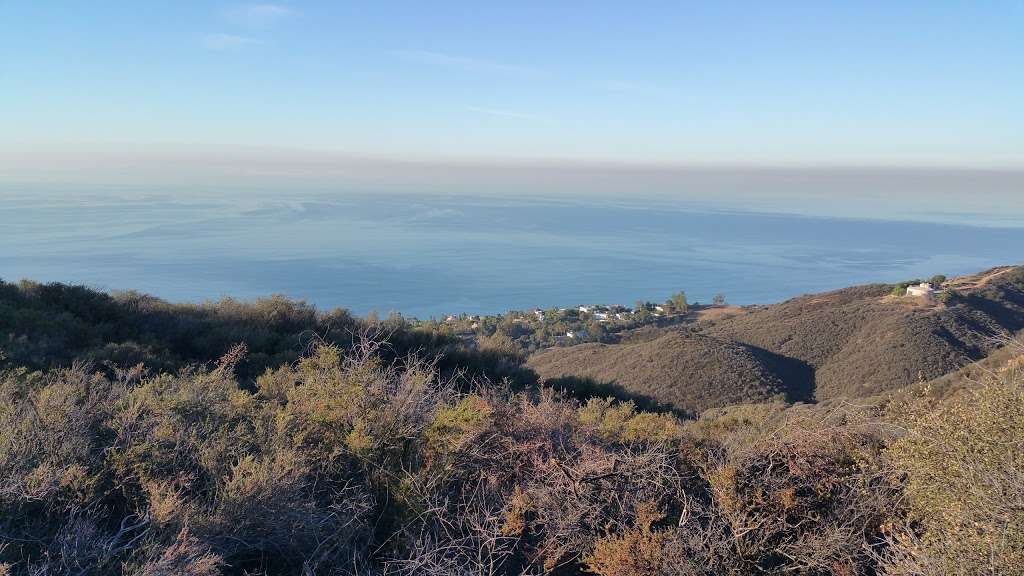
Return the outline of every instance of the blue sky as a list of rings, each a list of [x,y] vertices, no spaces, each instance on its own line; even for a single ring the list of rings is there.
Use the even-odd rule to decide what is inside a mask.
[[[127,156],[169,149],[283,149],[378,159],[519,161],[526,160],[679,164],[1024,167],[1024,2],[473,2],[303,1],[264,3],[8,0],[0,4],[0,153],[88,155],[107,147]]]

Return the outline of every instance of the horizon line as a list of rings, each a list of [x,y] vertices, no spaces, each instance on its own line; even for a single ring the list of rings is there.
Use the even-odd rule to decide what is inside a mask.
[[[82,142],[69,143],[29,142],[0,144],[0,167],[8,160],[45,160],[47,155],[78,162],[129,161],[149,163],[155,161],[196,161],[208,165],[222,161],[246,161],[312,162],[314,166],[326,167],[333,163],[358,163],[415,167],[514,168],[526,167],[552,169],[591,169],[664,172],[775,171],[840,172],[847,171],[892,172],[987,172],[1024,173],[1024,157],[1018,160],[982,162],[953,162],[943,159],[901,162],[889,162],[862,158],[847,160],[836,159],[820,160],[669,159],[665,158],[640,159],[613,157],[456,155],[452,154],[410,154],[404,155],[363,153],[327,148],[277,146],[257,144],[220,144],[177,142]]]

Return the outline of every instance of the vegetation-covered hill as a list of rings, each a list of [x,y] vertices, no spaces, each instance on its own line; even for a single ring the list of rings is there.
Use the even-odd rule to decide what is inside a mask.
[[[636,396],[653,403],[667,405],[678,411],[702,411],[708,408],[732,404],[773,400],[796,401],[809,399],[810,389],[786,386],[786,381],[806,381],[801,365],[758,348],[688,331],[670,331],[652,339],[618,345],[588,344],[552,349],[530,356],[528,366],[557,387],[560,377],[570,375],[621,388],[625,396]]]
[[[278,296],[245,303],[230,299],[200,304],[175,304],[134,292],[107,293],[80,286],[28,282],[6,283],[0,280],[0,363],[38,369],[69,366],[73,361],[86,361],[99,368],[109,363],[127,367],[141,362],[152,371],[175,371],[190,365],[214,362],[238,344],[244,344],[249,352],[234,368],[242,380],[251,381],[265,370],[299,359],[315,342],[327,342],[346,348],[368,333],[386,341],[381,353],[394,360],[414,353],[427,358],[439,358],[439,367],[446,371],[467,371],[495,378],[511,377],[521,384],[532,383],[532,375],[519,369],[520,359],[517,351],[486,347],[470,350],[456,339],[433,331],[413,329],[398,316],[378,323],[356,318],[343,309],[320,312],[308,304]]]
[[[979,287],[960,290],[941,301],[891,295],[892,286],[872,285],[801,297],[718,322],[706,328],[709,333],[760,347],[803,362],[812,367],[814,394],[818,400],[842,397],[863,397],[943,375],[984,356],[999,346],[996,337],[1024,329],[1024,268],[1008,269]]]
[[[239,383],[232,370],[244,353],[238,348],[212,367],[150,376],[130,369],[107,376],[77,368],[35,373],[22,369],[0,370],[0,574],[16,576],[244,576],[526,575],[671,576],[751,574],[796,575],[1020,574],[1024,568],[1024,489],[1020,445],[1024,430],[1024,363],[1018,362],[949,404],[915,399],[885,414],[766,404],[729,407],[686,424],[669,415],[638,412],[631,404],[595,398],[583,403],[536,391],[526,393],[481,381],[461,382],[442,377],[426,363],[382,363],[375,346],[365,342],[347,354],[332,346],[318,346],[306,357],[263,374],[252,388]]]
[[[957,312],[983,329],[1015,327],[1021,308],[1019,268],[963,285],[957,301],[931,306],[886,298],[878,286],[795,300],[685,332],[647,333],[624,345],[569,348],[537,356],[537,366],[612,374],[627,394],[663,396],[681,412],[711,406],[694,421],[600,396],[576,399],[531,384],[514,346],[495,338],[476,351],[394,319],[378,324],[276,298],[249,304],[173,305],[133,294],[110,295],[63,285],[0,284],[0,576],[389,576],[542,576],[855,575],[1024,574],[1024,351],[1009,344],[951,384],[922,384],[855,406],[839,401],[786,405],[811,393],[787,382],[814,380],[801,372],[833,361],[878,320],[860,322],[839,348],[807,345],[806,363],[713,335],[784,309],[839,323],[843,317],[814,301],[825,296],[848,314],[881,306],[894,317],[941,328]],[[766,328],[748,333],[794,355],[800,348]],[[689,375],[682,389],[661,374]],[[900,351],[882,359],[915,358]],[[844,332],[825,323],[821,334]],[[721,406],[730,400],[759,403]]]
[[[795,298],[779,304],[759,307],[714,321],[702,322],[692,330],[704,337],[678,335],[675,328],[657,335],[647,334],[632,343],[603,346],[580,346],[548,350],[531,358],[528,365],[546,379],[576,377],[614,384],[650,400],[688,409],[699,409],[765,398],[782,391],[789,400],[812,399],[861,398],[939,377],[985,356],[999,347],[999,338],[1024,329],[1024,267],[996,269],[949,282],[951,292],[937,300],[895,296],[891,285],[868,285]]]

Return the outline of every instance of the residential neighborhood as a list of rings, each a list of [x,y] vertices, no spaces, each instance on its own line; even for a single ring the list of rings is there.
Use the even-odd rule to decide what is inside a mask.
[[[724,305],[724,298],[717,295],[713,306],[691,305],[687,303],[685,293],[680,291],[661,304],[638,300],[632,307],[621,304],[587,303],[571,307],[544,309],[536,308],[524,311],[513,310],[503,314],[491,315],[447,315],[439,322],[432,320],[417,322],[452,334],[464,342],[478,344],[486,339],[507,339],[529,351],[551,346],[570,345],[587,342],[612,342],[618,333],[649,325],[663,326],[684,322],[694,310]]]

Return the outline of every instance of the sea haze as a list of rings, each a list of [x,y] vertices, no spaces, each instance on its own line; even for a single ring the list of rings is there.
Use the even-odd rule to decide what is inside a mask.
[[[692,301],[708,301],[719,291],[733,304],[770,303],[805,293],[870,282],[892,282],[941,273],[949,275],[972,272],[998,264],[1018,263],[1024,246],[1024,226],[987,226],[974,219],[912,222],[756,212],[709,204],[674,202],[666,197],[622,200],[593,197],[532,197],[514,200],[472,195],[376,194],[237,195],[225,194],[185,198],[170,194],[104,193],[78,197],[71,195],[10,194],[0,206],[0,278],[82,283],[105,290],[134,289],[174,301],[202,301],[229,296],[248,299],[279,293],[311,302],[321,308],[346,307],[357,313],[395,311],[422,318],[450,313],[493,313],[507,310],[591,303],[631,304],[638,299],[659,301],[684,288]]]

